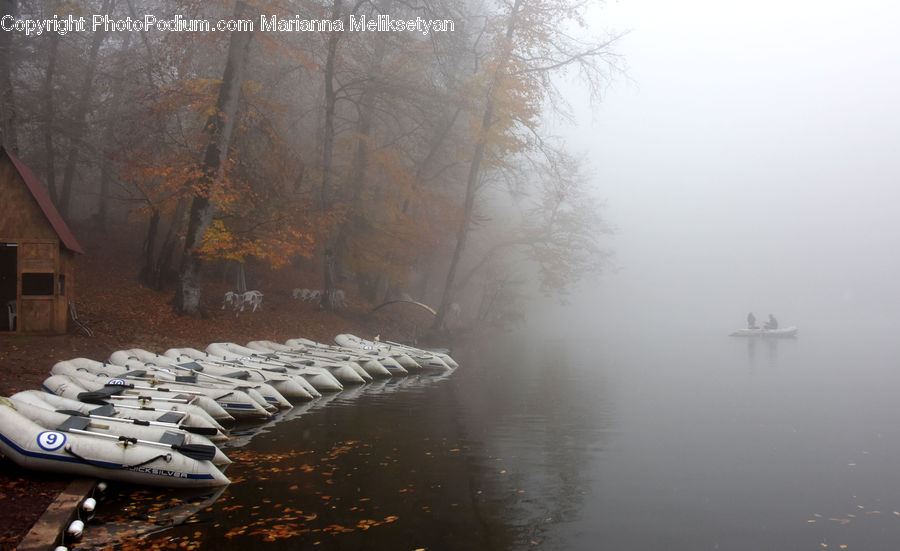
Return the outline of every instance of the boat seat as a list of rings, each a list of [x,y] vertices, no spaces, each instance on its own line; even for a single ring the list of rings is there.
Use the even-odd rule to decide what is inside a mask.
[[[175,364],[180,367],[197,371],[203,371],[203,366],[202,366],[195,362],[187,362],[183,363]]]
[[[102,395],[107,398],[113,396],[122,394],[126,387],[122,385],[110,385],[106,384],[103,388],[100,388],[94,391],[87,391],[90,393],[96,395]],[[79,396],[79,400],[81,400],[81,394],[86,394],[82,392]]]
[[[250,376],[248,372],[242,371],[238,371],[224,375],[225,377],[243,380],[248,380]]]
[[[117,416],[118,411],[114,406],[109,404],[104,405],[90,411],[89,414],[92,415],[102,416],[109,417],[113,417]]]
[[[147,376],[147,371],[145,370],[132,370],[134,371],[129,371],[126,375],[125,373],[125,378],[142,378]]]
[[[274,372],[279,373],[285,373],[287,372],[287,368],[283,367],[272,367],[270,368],[265,368],[266,371]]]
[[[185,434],[169,431],[165,431],[161,437],[159,441],[162,443],[171,445],[176,446],[180,446],[184,444],[185,438]]]
[[[56,430],[66,432],[73,429],[76,430],[86,430],[91,421],[88,417],[70,416],[68,419],[58,426]]]
[[[181,421],[184,416],[183,412],[173,411],[169,411],[162,415],[156,419],[159,422],[173,423],[177,423]]]
[[[175,382],[188,383],[197,383],[198,381],[196,375],[176,375]]]

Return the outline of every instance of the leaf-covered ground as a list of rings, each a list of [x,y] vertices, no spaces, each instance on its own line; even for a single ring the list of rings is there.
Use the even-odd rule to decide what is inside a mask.
[[[243,344],[251,340],[266,339],[281,342],[296,336],[330,342],[337,333],[349,332],[369,337],[376,334],[401,341],[428,325],[428,316],[418,309],[384,308],[372,316],[365,315],[372,306],[355,301],[352,286],[347,284],[349,307],[340,313],[322,312],[316,305],[291,298],[291,292],[294,287],[319,288],[321,279],[310,263],[273,271],[262,265],[247,265],[246,270],[247,288],[262,290],[264,297],[262,311],[237,313],[221,308],[223,294],[233,287],[233,276],[227,276],[222,266],[210,266],[206,273],[207,284],[204,299],[207,316],[200,319],[175,316],[171,304],[173,290],[155,291],[138,284],[140,228],[121,228],[101,233],[77,228],[76,234],[86,253],[77,257],[75,269],[75,301],[79,319],[91,329],[93,336],[86,336],[71,325],[69,334],[53,336],[0,335],[0,395],[6,396],[22,390],[39,388],[54,363],[77,357],[105,360],[115,350],[137,347],[160,352],[173,347],[205,348],[210,342],[227,341]],[[0,509],[17,513],[0,516],[0,549],[14,548],[16,544],[69,481],[68,477],[23,471],[4,458],[0,460]]]

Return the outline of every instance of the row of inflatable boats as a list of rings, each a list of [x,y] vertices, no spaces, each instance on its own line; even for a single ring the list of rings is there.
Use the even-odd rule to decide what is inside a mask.
[[[16,463],[27,468],[167,487],[216,487],[230,482],[221,470],[231,462],[217,445],[228,440],[228,428],[238,422],[264,420],[298,402],[314,400],[326,393],[340,392],[347,385],[361,385],[375,379],[402,376],[415,371],[450,371],[458,366],[446,351],[430,351],[399,344],[370,341],[346,334],[337,337],[333,346],[303,339],[292,339],[283,344],[258,340],[243,346],[232,343],[212,343],[204,351],[188,348],[171,349],[162,354],[136,349],[115,351],[106,362],[77,358],[55,364],[40,390],[28,390],[0,400],[0,451]]]

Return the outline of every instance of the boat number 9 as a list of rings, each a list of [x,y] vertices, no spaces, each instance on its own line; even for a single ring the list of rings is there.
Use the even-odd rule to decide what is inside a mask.
[[[126,385],[126,384],[125,380],[121,379],[110,379],[107,384],[112,385]]]
[[[65,444],[66,436],[64,433],[52,431],[44,431],[37,435],[37,443],[43,450],[50,451],[54,451],[59,449]]]

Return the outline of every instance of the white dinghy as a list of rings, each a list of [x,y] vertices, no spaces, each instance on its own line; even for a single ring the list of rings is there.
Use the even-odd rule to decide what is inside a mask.
[[[48,430],[21,414],[10,400],[3,398],[0,402],[0,451],[14,462],[24,468],[115,480],[130,483],[169,487],[213,487],[227,485],[230,480],[211,462],[216,452],[207,446],[170,444],[144,441],[136,438],[91,433],[77,427],[91,421],[87,418],[72,417],[73,421],[57,430]]]
[[[274,354],[266,354],[232,343],[211,343],[206,350],[210,355],[222,357],[231,360],[236,360],[242,363],[251,362],[298,370],[314,368],[319,368],[330,374],[343,385],[350,384],[364,384],[367,380],[349,365],[338,364],[328,365],[319,365],[316,361],[296,359],[292,360],[281,358]]]
[[[89,391],[105,394],[114,401],[153,400],[160,402],[192,404],[204,410],[217,421],[229,423],[235,420],[218,402],[202,394],[191,394],[160,388],[154,388],[144,385],[136,385],[129,383],[124,379],[113,379],[91,375],[83,371],[67,372],[67,367],[60,367],[58,363],[53,369],[57,370],[52,374],[65,376],[74,381]]]
[[[352,362],[358,365],[374,378],[388,378],[396,375],[407,374],[406,370],[398,363],[392,360],[383,364],[378,358],[361,354],[343,353],[339,351],[333,351],[313,346],[298,346],[294,347],[266,340],[250,341],[246,346],[262,353],[278,353],[290,358],[310,358],[319,360]]]
[[[207,436],[211,441],[216,442],[228,440],[229,436],[212,424],[205,423],[203,419],[192,419],[188,413],[176,411],[160,411],[149,408],[130,409],[125,407],[108,404],[98,405],[74,400],[42,391],[34,390],[26,390],[15,394],[11,398],[15,400],[23,400],[33,404],[55,410],[63,410],[76,411],[83,414],[113,417],[124,423],[164,427]]]
[[[191,383],[168,381],[161,381],[152,377],[146,377],[146,371],[134,371],[121,366],[116,366],[82,358],[59,362],[50,370],[52,374],[67,375],[89,381],[90,389],[96,384],[101,384],[106,386],[117,385],[135,390],[168,393],[207,398],[218,404],[223,410],[236,419],[267,419],[278,407],[271,405],[256,390],[246,387],[239,389],[232,387],[216,387]],[[290,407],[289,401],[281,400]]]
[[[184,431],[179,429],[146,424],[127,423],[120,419],[94,414],[86,414],[76,410],[55,410],[48,403],[33,399],[30,395],[19,393],[10,397],[18,412],[46,429],[55,430],[64,430],[59,427],[74,426],[81,430],[105,436],[111,435],[128,437],[165,444],[205,446],[213,450],[214,455],[210,460],[217,466],[229,465],[231,461],[205,436]],[[90,421],[85,424],[84,419]]]
[[[52,375],[42,382],[42,387],[46,392],[71,399],[99,405],[112,404],[119,408],[126,408],[130,410],[149,409],[160,411],[175,411],[190,414],[192,419],[201,419],[224,432],[224,427],[204,409],[194,404],[191,399],[181,398],[161,398],[148,395],[120,395],[116,393],[91,391],[69,376],[61,375]],[[231,421],[234,419],[228,416]]]
[[[335,337],[335,342],[341,346],[375,350],[381,351],[385,353],[405,355],[411,359],[423,369],[436,370],[449,370],[453,368],[442,359],[442,354],[430,352],[406,345],[366,340],[351,334],[340,334]]]
[[[306,351],[296,351],[288,350],[282,345],[283,350],[275,350],[271,348],[262,346],[259,341],[255,341],[256,347],[246,347],[232,343],[216,343],[227,345],[228,350],[238,354],[245,352],[253,354],[254,358],[267,359],[290,364],[311,367],[320,367],[338,375],[336,369],[350,368],[365,382],[372,382],[376,376],[387,377],[391,375],[382,368],[375,374],[371,373],[358,362],[346,358],[338,358],[330,356],[311,354]]]
[[[314,388],[318,393],[327,392],[336,392],[342,390],[343,386],[335,377],[325,370],[312,368],[297,368],[279,365],[269,362],[259,362],[233,354],[217,355],[191,348],[168,349],[164,354],[174,358],[181,356],[187,357],[202,365],[216,365],[235,370],[245,370],[257,373],[265,377],[273,376],[290,377],[298,383]]]
[[[273,373],[266,375],[254,370],[237,369],[232,365],[221,365],[211,362],[201,363],[192,358],[177,355],[173,356],[159,355],[139,348],[114,352],[110,357],[110,361],[134,368],[139,368],[139,364],[170,372],[177,377],[187,375],[196,377],[198,382],[209,381],[223,381],[233,384],[250,385],[257,390],[271,403],[275,393],[290,401],[307,401],[321,396],[319,392],[304,380],[299,380],[291,376]],[[275,392],[269,392],[269,387]]]
[[[798,326],[791,326],[780,329],[765,329],[761,328],[749,329],[740,329],[733,332],[728,336],[749,337],[778,338],[785,338],[796,337],[798,330]]]
[[[199,386],[211,389],[227,389],[240,390],[247,393],[266,406],[272,406],[278,409],[289,409],[293,406],[289,400],[271,386],[264,383],[249,383],[244,379],[217,377],[174,366],[170,358],[158,359],[159,363],[141,361],[137,357],[130,355],[125,351],[118,351],[113,353],[107,363],[112,364],[124,369],[128,374],[125,378],[136,379],[147,379],[164,383],[172,382],[192,386]]]
[[[336,358],[350,358],[365,366],[364,361],[374,361],[386,368],[393,376],[407,375],[410,370],[419,370],[420,366],[411,360],[384,354],[380,351],[343,347],[332,344],[322,343],[303,338],[288,339],[284,346],[294,350],[305,350],[314,354],[320,354]],[[408,367],[402,365],[398,358]]]

